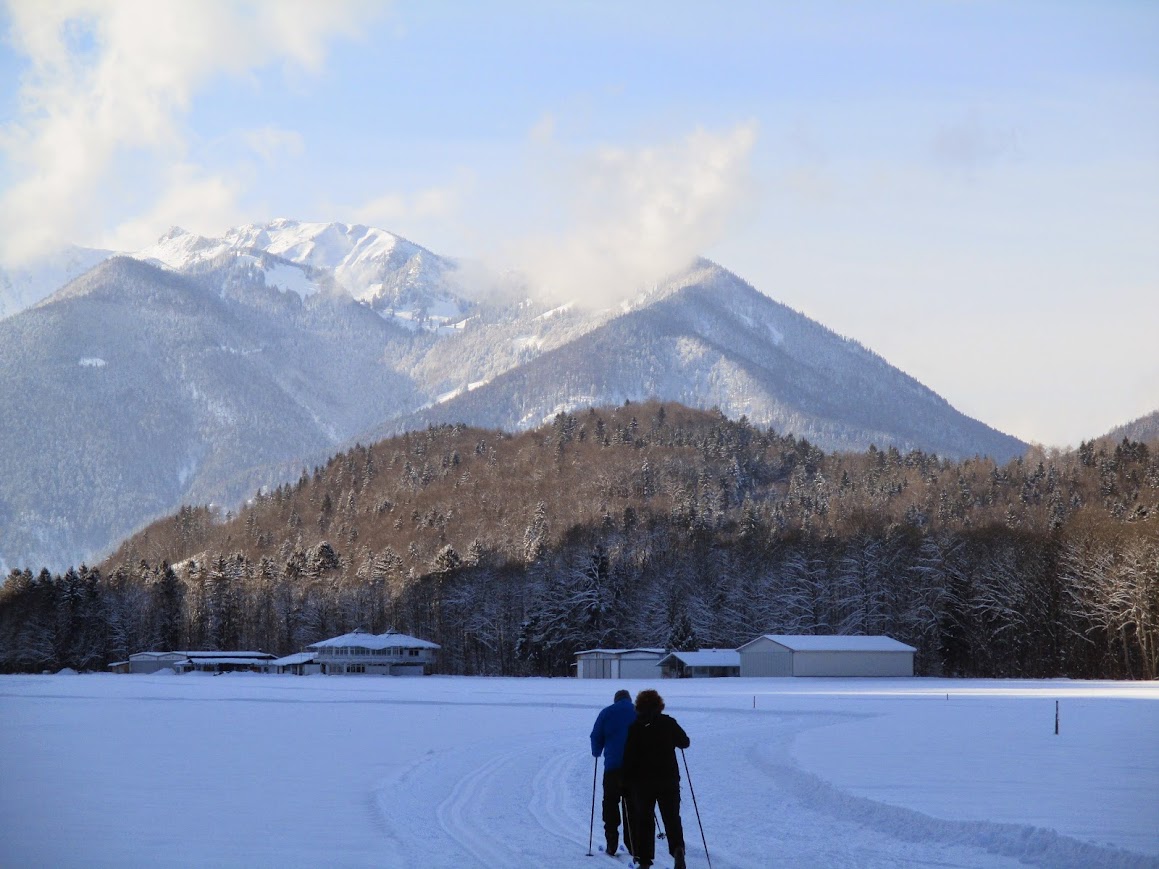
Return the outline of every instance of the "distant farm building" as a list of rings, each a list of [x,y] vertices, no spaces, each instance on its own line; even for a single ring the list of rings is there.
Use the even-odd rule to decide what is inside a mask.
[[[264,668],[265,672],[279,674],[307,675],[321,673],[321,666],[315,662],[315,654],[311,652],[299,652],[269,662]]]
[[[378,635],[359,630],[309,645],[306,650],[314,656],[312,661],[299,663],[303,668],[315,663],[322,674],[337,675],[370,674],[403,676],[410,675],[423,675],[434,662],[436,652],[441,646],[432,642],[392,631]]]
[[[193,671],[214,673],[243,671],[248,672],[261,670],[276,657],[268,653],[257,651],[146,651],[129,655],[129,660],[109,665],[109,669],[118,673],[147,674],[168,670],[178,673]]]
[[[184,652],[168,652],[146,651],[129,655],[128,661],[114,663],[109,665],[109,669],[118,673],[147,674],[154,673],[164,670],[170,670],[177,673],[186,672],[190,667],[189,661]]]
[[[276,657],[269,653],[258,651],[186,651],[178,653],[186,656],[192,670],[199,672],[221,673],[226,672],[253,672],[261,670]]]
[[[768,634],[759,637],[739,647],[740,676],[860,677],[865,676],[912,676],[915,648],[886,636],[843,636],[779,635]]]
[[[740,653],[734,649],[702,649],[697,651],[673,652],[659,660],[660,675],[666,678],[733,677],[740,675]]]
[[[643,679],[659,677],[658,663],[667,650],[659,648],[633,648],[631,649],[593,649],[576,652],[576,678],[623,679],[639,678]]]

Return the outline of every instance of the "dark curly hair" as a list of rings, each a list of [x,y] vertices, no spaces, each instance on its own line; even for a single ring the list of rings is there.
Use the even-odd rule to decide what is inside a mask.
[[[652,689],[646,689],[638,692],[635,702],[635,707],[638,715],[647,715],[662,712],[665,707],[663,699],[659,693]]]

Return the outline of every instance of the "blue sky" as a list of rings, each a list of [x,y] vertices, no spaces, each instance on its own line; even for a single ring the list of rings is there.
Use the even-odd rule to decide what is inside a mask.
[[[522,268],[550,289],[604,302],[698,254],[708,255],[772,296],[870,347],[974,417],[1025,439],[1062,447],[1159,408],[1159,360],[1153,348],[1159,317],[1159,4],[1148,2],[681,3],[546,2],[274,3],[61,1],[7,3],[0,24],[8,36],[0,54],[0,228],[4,258],[15,261],[63,241],[125,249],[143,246],[175,223],[204,233],[280,216],[377,224],[441,253]]]

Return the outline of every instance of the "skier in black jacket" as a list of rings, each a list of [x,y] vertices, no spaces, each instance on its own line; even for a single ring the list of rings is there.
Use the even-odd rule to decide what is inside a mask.
[[[637,718],[628,731],[622,767],[625,782],[634,802],[632,841],[640,869],[651,868],[655,850],[655,810],[658,805],[667,836],[669,851],[674,859],[674,869],[685,869],[685,851],[682,825],[679,812],[680,798],[680,776],[675,750],[689,747],[691,740],[674,718],[663,714],[664,704],[662,697],[654,690],[648,689],[638,693],[635,704]]]

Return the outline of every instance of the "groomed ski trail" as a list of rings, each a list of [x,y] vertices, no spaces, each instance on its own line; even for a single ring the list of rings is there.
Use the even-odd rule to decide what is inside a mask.
[[[803,731],[848,720],[845,715],[824,713],[742,715],[733,710],[687,710],[678,714],[694,741],[681,763],[686,759],[715,869],[764,869],[769,866],[802,869],[821,866],[854,869],[927,869],[1014,869],[1028,865],[1068,864],[1073,844],[1061,837],[1036,860],[1035,849],[1043,846],[1030,829],[945,821],[845,794],[795,765],[790,753],[794,738]],[[612,859],[601,853],[600,776],[596,775],[596,811],[591,830],[592,857],[587,856],[592,806],[592,759],[587,750],[587,717],[577,718],[575,726],[524,737],[514,736],[432,754],[380,785],[375,801],[394,854],[407,857],[389,865],[423,865],[427,867],[583,867],[597,869],[628,865],[626,857]],[[689,867],[707,867],[694,805],[685,779],[681,805]],[[1093,857],[1114,859],[1110,852],[1078,848],[1073,866]],[[656,841],[656,869],[670,865],[666,840]],[[430,854],[446,853],[448,840],[461,852],[461,858],[431,862]],[[718,780],[713,769],[733,769],[728,781]]]

